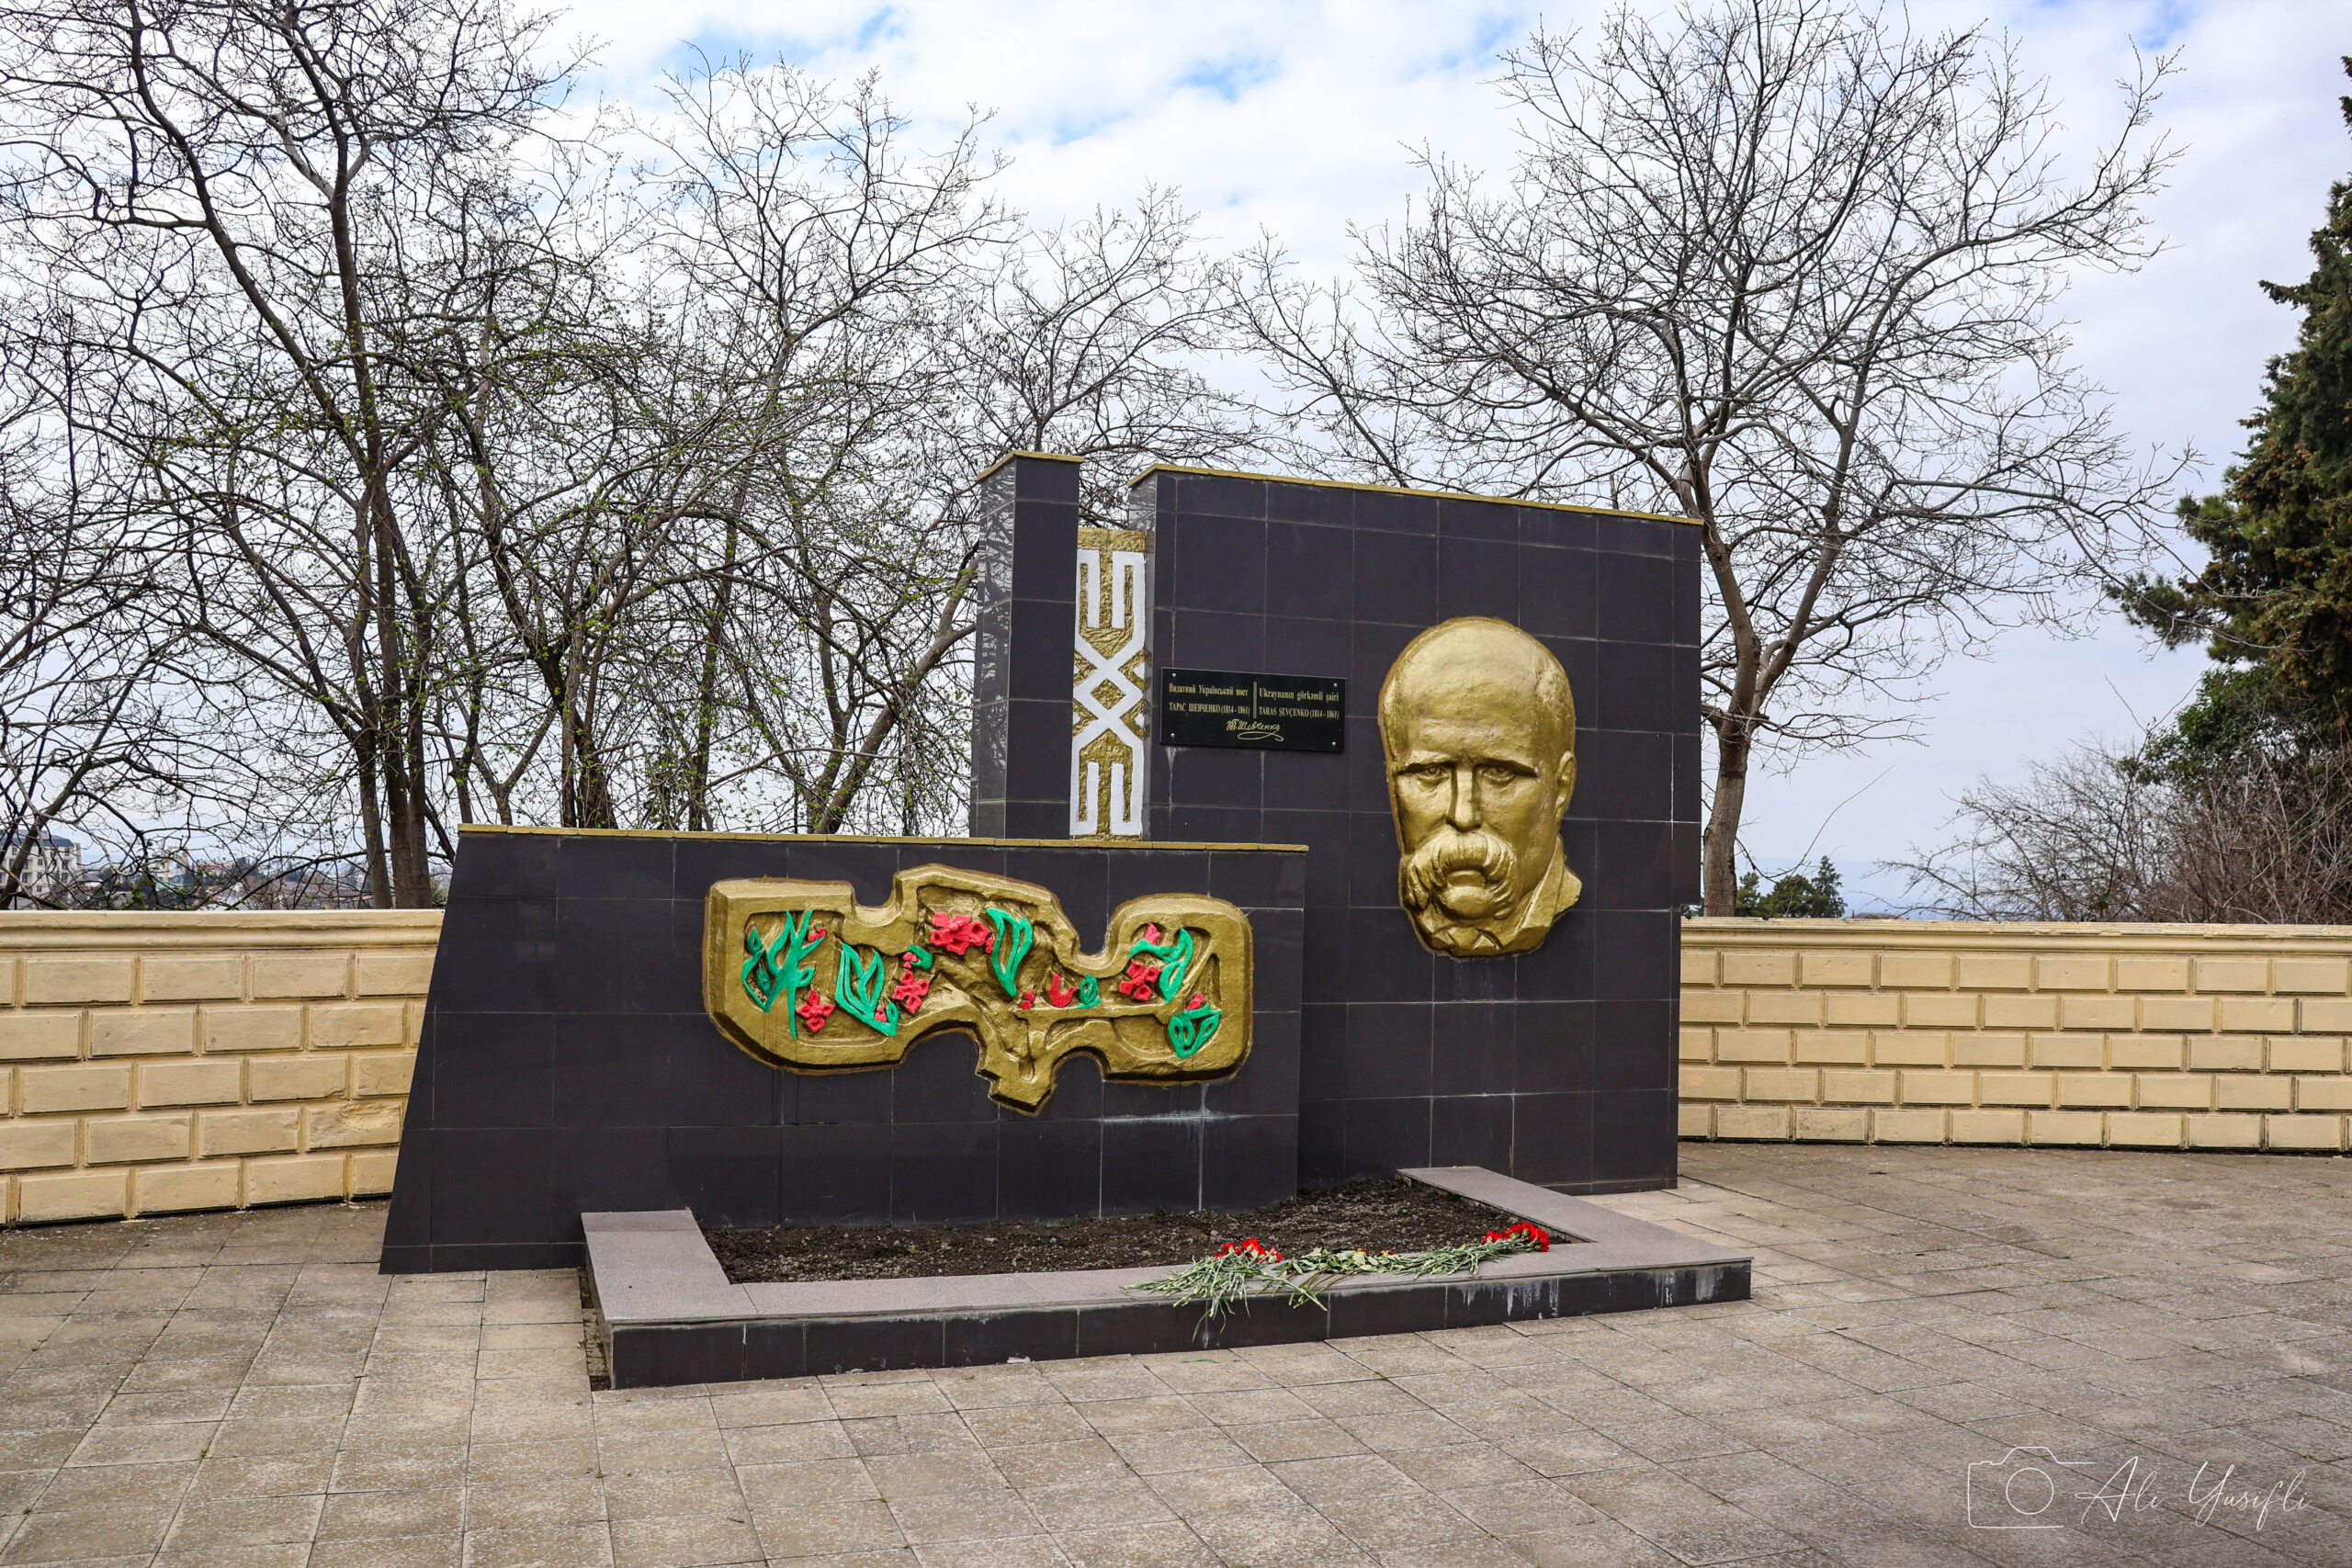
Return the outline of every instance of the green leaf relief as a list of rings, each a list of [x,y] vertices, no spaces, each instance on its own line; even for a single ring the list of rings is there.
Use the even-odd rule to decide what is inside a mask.
[[[887,1037],[896,1034],[899,1020],[896,1006],[886,998],[888,986],[887,959],[879,953],[865,953],[844,941],[838,970],[834,998],[844,1012]]]
[[[763,946],[754,925],[747,923],[743,940],[750,954],[740,974],[746,995],[765,1013],[782,999],[794,1039],[799,1036],[796,1010],[800,993],[814,983],[816,976],[810,959],[824,939],[822,928],[815,925],[817,910],[784,914],[772,939]]]
[[[990,951],[990,968],[1007,998],[1017,1000],[1019,997],[1018,969],[1034,943],[1034,923],[1024,917],[990,907],[984,909],[984,913],[994,928],[996,939]]]
[[[1187,1059],[1202,1049],[1214,1038],[1222,1021],[1221,1011],[1207,1005],[1204,998],[1194,1006],[1170,1019],[1167,1027],[1171,1050],[1179,1059]]]
[[[1180,996],[1188,976],[1194,942],[1189,930],[1179,928],[1172,940],[1158,944],[1139,935],[1131,950],[1130,960],[1148,953],[1161,960],[1162,965],[1158,977],[1158,987],[1163,1000],[1171,1000]]]

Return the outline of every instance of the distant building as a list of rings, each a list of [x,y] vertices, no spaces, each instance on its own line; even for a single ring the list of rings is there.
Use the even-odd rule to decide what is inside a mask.
[[[276,875],[250,866],[223,893],[220,901],[248,908],[302,909],[364,908],[372,901],[365,877],[346,868],[313,867]]]
[[[63,902],[83,882],[82,851],[79,843],[55,832],[44,832],[34,840],[21,874],[21,886],[5,907],[15,908],[40,908]],[[0,864],[13,863],[21,840],[13,838],[0,841]]]

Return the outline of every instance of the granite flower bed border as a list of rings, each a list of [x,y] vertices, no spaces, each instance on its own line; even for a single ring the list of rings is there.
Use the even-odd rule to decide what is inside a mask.
[[[1170,1271],[1163,1267],[890,1280],[731,1284],[689,1210],[583,1214],[591,1283],[614,1387],[628,1388],[1306,1341],[1747,1299],[1751,1258],[1479,1167],[1447,1167],[1400,1173],[1535,1223],[1554,1234],[1553,1248],[1492,1260],[1472,1276],[1433,1280],[1363,1274],[1334,1284],[1319,1308],[1264,1298],[1215,1324],[1204,1321],[1201,1306],[1125,1289]]]

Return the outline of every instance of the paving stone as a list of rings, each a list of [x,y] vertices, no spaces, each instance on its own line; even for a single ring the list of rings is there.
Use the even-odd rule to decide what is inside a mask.
[[[1189,1527],[1173,1523],[1100,1530],[1078,1529],[1057,1532],[1055,1539],[1071,1563],[1080,1568],[1215,1568],[1217,1560]]]
[[[725,1444],[730,1461],[737,1466],[799,1462],[854,1457],[858,1451],[841,1423],[830,1421],[742,1428],[725,1433]]]
[[[1022,1488],[1019,1497],[1046,1529],[1058,1535],[1079,1530],[1174,1522],[1177,1516],[1141,1478],[1127,1477],[1066,1485]]]
[[[1266,1463],[1318,1459],[1367,1452],[1365,1445],[1336,1422],[1317,1418],[1228,1428],[1227,1436],[1255,1460]]]
[[[903,1546],[906,1539],[889,1507],[878,1500],[794,1504],[775,1511],[765,1510],[753,1499],[754,1527],[763,1550],[774,1559],[830,1556]]]
[[[899,1568],[1028,1563],[1555,1568],[1728,1562],[1789,1568],[1862,1564],[2339,1564],[2352,1553],[2352,1168],[2337,1160],[2065,1151],[1690,1145],[1681,1187],[1605,1201],[1757,1255],[1755,1300],[1691,1309],[1218,1352],[841,1376],[672,1391],[593,1391],[571,1272],[383,1278],[373,1269],[381,1204],[155,1220],[0,1235],[0,1562],[427,1567],[548,1562],[679,1568],[759,1562]],[[2106,1475],[2134,1457],[2176,1494],[2171,1502],[2023,1537],[1966,1528],[1969,1468],[2035,1444]],[[2256,1528],[2234,1507],[2200,1525],[2176,1495],[2202,1467],[2234,1489],[2296,1483],[2298,1503]]]
[[[1154,1475],[1148,1479],[1152,1489],[1182,1518],[1193,1522],[1227,1513],[1283,1511],[1300,1505],[1297,1495],[1267,1469],[1253,1465]]]
[[[313,1537],[323,1498],[314,1495],[277,1498],[191,1498],[182,1506],[164,1545],[169,1549],[187,1553],[220,1551],[237,1547],[311,1540]]]
[[[855,1458],[797,1463],[739,1466],[737,1472],[741,1490],[754,1507],[780,1511],[814,1503],[877,1500],[881,1495],[862,1461]]]
[[[931,1543],[1024,1536],[1042,1533],[1042,1528],[1029,1507],[1009,1488],[991,1492],[963,1492],[890,1498],[888,1506],[909,1541],[920,1547]]]
[[[307,1568],[460,1568],[463,1537],[452,1532],[446,1535],[357,1540],[321,1540],[312,1546]]]
[[[611,1537],[602,1525],[576,1525],[538,1529],[468,1530],[464,1544],[464,1560],[469,1568],[611,1568],[613,1562]]]
[[[455,1542],[463,1525],[466,1499],[463,1493],[452,1485],[414,1492],[375,1492],[331,1495],[325,1499],[317,1532],[319,1541],[433,1537]]]
[[[1001,1490],[1008,1484],[1003,1475],[989,1458],[975,1450],[960,1452],[875,1456],[862,1461],[875,1487],[886,1500],[940,1494]]]
[[[1137,1474],[1112,1444],[1102,1438],[992,1450],[989,1456],[1006,1483],[1019,1489],[1136,1478]]]
[[[604,1495],[596,1481],[585,1478],[572,1478],[508,1486],[469,1486],[462,1491],[468,1529],[508,1528],[548,1528],[599,1521],[606,1517]]]
[[[642,1475],[606,1475],[603,1484],[606,1513],[614,1520],[693,1516],[748,1517],[748,1505],[731,1470],[724,1467],[703,1471],[678,1471]]]
[[[1032,1446],[1047,1442],[1085,1440],[1096,1437],[1098,1429],[1083,1413],[1088,1407],[1058,1403],[995,1409],[965,1410],[960,1416],[960,1426],[982,1446],[991,1449]],[[898,1427],[911,1437],[922,1417],[895,1417]]]
[[[754,1531],[742,1517],[686,1515],[616,1521],[610,1531],[614,1568],[704,1568],[707,1565],[762,1562],[765,1557]]]
[[[59,1512],[37,1511],[23,1517],[0,1560],[11,1563],[56,1563],[138,1554],[142,1561],[153,1556],[171,1527],[175,1510],[169,1506],[127,1504]]]

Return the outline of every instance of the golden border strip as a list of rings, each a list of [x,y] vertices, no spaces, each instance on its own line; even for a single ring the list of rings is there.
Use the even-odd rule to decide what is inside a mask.
[[[1657,513],[1624,509],[1450,491],[1441,491],[1376,484],[1218,469],[1171,464],[1154,464],[1127,482],[1131,490],[1157,473],[1168,473],[1289,484],[1444,500],[1468,501],[1600,515],[1627,517],[1703,527],[1701,520],[1683,515]]]
[[[1303,844],[1218,842],[1137,840],[956,838],[666,831],[461,823],[459,833],[771,841],[848,844],[920,844],[951,850],[957,845],[1010,849],[1114,849],[1145,851],[1237,851],[1305,853],[1310,847]]]
[[[1080,464],[1084,460],[1072,456],[1020,450],[1015,450],[1005,454],[976,477],[974,483],[984,481],[1016,459],[1026,458]]]

